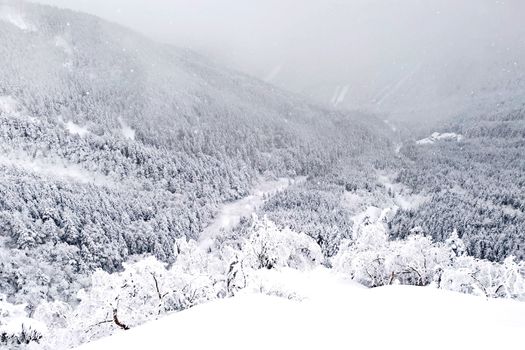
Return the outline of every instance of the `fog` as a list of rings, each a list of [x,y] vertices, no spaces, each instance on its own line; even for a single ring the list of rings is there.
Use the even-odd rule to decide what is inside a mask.
[[[459,105],[478,103],[481,99],[495,103],[520,89],[525,63],[525,29],[522,18],[525,13],[525,2],[521,0],[494,1],[490,0],[238,0],[41,0],[41,2],[92,13],[135,29],[159,41],[186,47],[202,53],[223,64],[337,108],[362,109],[397,116],[413,115],[419,118],[442,115],[457,110]]]

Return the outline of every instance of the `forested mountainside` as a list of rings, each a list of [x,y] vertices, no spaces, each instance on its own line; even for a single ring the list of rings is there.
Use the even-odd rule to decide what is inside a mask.
[[[267,270],[281,271],[323,269],[328,276],[336,272],[367,287],[403,284],[432,287],[488,297],[525,299],[524,225],[525,207],[525,109],[512,106],[481,112],[475,109],[434,129],[384,122],[372,115],[323,109],[263,82],[223,68],[190,51],[159,44],[119,26],[88,15],[17,1],[0,1],[0,317],[0,344],[17,348],[26,342],[43,349],[67,349],[209,301],[254,292],[301,301],[300,284],[289,287],[267,278]]]
[[[418,208],[400,211],[390,224],[392,237],[405,237],[414,231],[430,235],[437,241],[445,240],[455,229],[464,241],[469,253],[477,257],[492,260],[501,261],[511,254],[520,259],[525,259],[525,109],[521,107],[508,109],[497,108],[483,113],[476,112],[461,116],[442,124],[439,130],[445,133],[432,137],[405,143],[400,152],[404,157],[404,166],[398,173],[396,180],[412,188],[416,192],[427,198]]]
[[[379,206],[393,199],[397,207],[388,225],[390,237],[394,239],[405,239],[415,234],[429,236],[436,242],[444,242],[456,233],[463,240],[468,254],[477,258],[500,262],[511,256],[521,260],[525,259],[525,108],[515,108],[514,102],[511,106],[495,106],[482,113],[475,109],[444,121],[436,121],[423,125],[400,124],[396,127],[397,135],[393,137],[396,151],[390,158],[370,159],[366,162],[355,161],[347,164],[340,164],[311,181],[278,194],[265,203],[264,212],[275,222],[316,238],[327,256],[331,256],[339,251],[341,238],[351,237],[355,226],[350,218],[356,213],[355,203],[348,207],[348,197],[353,201],[358,194],[366,193],[373,199],[365,204]],[[397,200],[394,188],[400,187],[412,197],[408,202],[404,198]],[[391,177],[386,181],[381,179],[382,173]]]
[[[194,53],[155,43],[121,27],[84,14],[20,2],[2,2],[0,26],[0,159],[0,220],[1,248],[0,291],[16,300],[35,304],[42,299],[70,299],[83,282],[80,276],[100,267],[109,272],[119,270],[128,256],[149,253],[166,262],[173,261],[173,243],[178,237],[197,238],[215,214],[219,204],[246,196],[259,175],[288,177],[321,174],[342,160],[359,156],[370,157],[389,152],[388,130],[373,117],[329,111],[307,104],[299,98],[238,73],[222,69]]]

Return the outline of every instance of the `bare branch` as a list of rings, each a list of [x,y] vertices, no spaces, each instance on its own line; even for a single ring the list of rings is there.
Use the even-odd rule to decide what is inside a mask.
[[[113,309],[113,322],[120,328],[124,330],[128,330],[131,328],[125,324],[122,323],[118,318],[117,313],[117,309]]]
[[[159,300],[162,300],[163,296],[160,291],[157,278],[156,278],[155,274],[151,273],[152,276],[154,281],[156,290]]]

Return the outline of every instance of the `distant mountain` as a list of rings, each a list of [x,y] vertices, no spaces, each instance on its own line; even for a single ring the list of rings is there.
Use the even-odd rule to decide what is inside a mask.
[[[486,110],[503,108],[512,109],[522,106],[522,97],[525,91],[525,75],[519,59],[509,56],[495,62],[488,59],[472,61],[466,58],[454,62],[443,56],[443,62],[414,63],[407,68],[393,73],[389,71],[380,77],[384,85],[378,85],[371,76],[371,86],[354,85],[350,82],[319,85],[307,89],[302,92],[324,103],[340,109],[345,108],[358,109],[381,115],[388,119],[396,121],[415,121],[428,122],[428,120],[441,121],[467,114],[480,113]],[[387,80],[384,76],[391,76]]]
[[[321,74],[310,81],[297,76],[296,90],[338,108],[351,108],[384,115],[385,119],[417,121],[442,120],[468,114],[478,113],[504,106],[510,110],[521,106],[525,88],[525,48],[523,44],[525,33],[520,17],[525,9],[523,2],[518,0],[504,1],[466,0],[459,2],[452,0],[406,0],[402,2],[360,0],[339,5],[338,11],[326,12],[324,20],[330,23],[326,31],[330,33],[341,27],[347,29],[342,33],[337,31],[333,40],[338,46],[329,41],[325,50],[332,50],[322,71],[331,74]],[[286,75],[295,70],[292,65],[282,69],[283,80],[275,79],[276,83],[286,85]]]

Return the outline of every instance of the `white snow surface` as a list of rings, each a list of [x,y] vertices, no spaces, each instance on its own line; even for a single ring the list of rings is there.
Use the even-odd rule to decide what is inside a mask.
[[[396,206],[401,209],[406,210],[417,209],[421,205],[428,201],[430,199],[425,196],[417,194],[412,194],[409,188],[404,185],[400,183],[395,183],[392,179],[393,175],[379,175],[378,178],[379,182],[388,190],[390,190],[393,195],[393,199],[395,206],[390,209],[397,210]]]
[[[17,114],[18,110],[18,104],[16,100],[12,97],[10,96],[0,96],[0,115],[1,113],[12,114]]]
[[[434,132],[432,135],[426,138],[416,141],[416,144],[420,145],[431,144],[432,144],[438,141],[455,141],[459,142],[463,140],[463,136],[459,134],[453,133],[454,132],[444,133]]]
[[[7,334],[17,334],[23,329],[30,331],[31,330],[36,330],[40,332],[46,334],[47,328],[44,323],[34,319],[26,317],[16,317],[10,319],[4,324],[0,325],[0,334],[4,333]]]
[[[71,181],[85,184],[90,183],[101,186],[108,185],[114,185],[114,182],[105,176],[88,170],[79,165],[70,163],[63,159],[57,158],[33,157],[22,151],[14,151],[2,150],[0,157],[0,166],[12,167],[25,170],[46,177]]]
[[[16,99],[9,95],[0,95],[0,117],[15,118],[24,120],[28,120],[35,124],[40,123],[40,120],[27,114],[27,111],[20,104]]]
[[[346,86],[337,86],[331,100],[331,104],[335,107],[344,102],[347,94],[348,94],[349,90],[349,85],[344,85]]]
[[[121,128],[121,130],[120,130],[123,137],[131,140],[135,140],[135,137],[136,131],[126,124],[125,121],[120,118],[119,117],[119,121]]]
[[[10,6],[6,5],[0,5],[0,20],[7,22],[15,26],[21,30],[28,32],[32,32],[36,31],[35,26],[28,21],[23,14],[18,11],[14,8]]]
[[[265,202],[265,197],[276,193],[282,191],[292,184],[303,181],[307,178],[304,177],[298,177],[294,179],[286,178],[279,178],[275,180],[262,180],[252,189],[251,194],[239,200],[223,204],[219,211],[219,213],[212,223],[203,231],[200,238],[203,245],[207,245],[212,244],[214,238],[223,232],[227,232],[237,225],[243,217],[248,217],[258,209]]]
[[[88,134],[89,134],[89,129],[88,131],[87,127],[83,127],[77,124],[72,121],[68,121],[68,122],[64,124],[64,125],[66,129],[70,134],[74,134],[78,135],[82,137]]]
[[[115,335],[81,346],[78,350],[153,349],[299,349],[506,349],[520,348],[525,327],[525,303],[508,300],[483,298],[435,289],[431,287],[393,286],[367,289],[325,268],[318,268],[311,271],[300,271],[288,269],[277,271],[261,271],[266,279],[296,292],[301,298],[287,299],[248,291],[235,297],[207,303]]]

